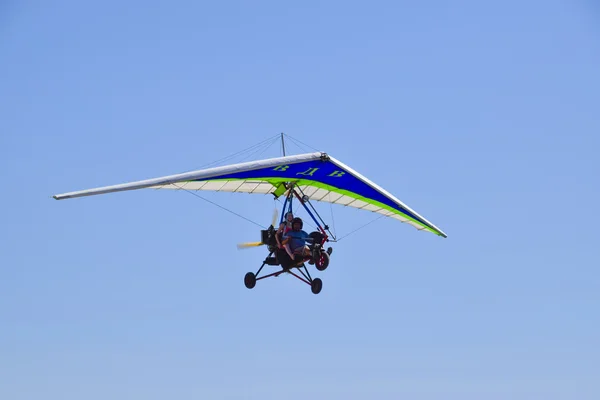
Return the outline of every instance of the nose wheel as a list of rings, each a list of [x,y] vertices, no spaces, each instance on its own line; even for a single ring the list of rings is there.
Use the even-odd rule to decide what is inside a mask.
[[[330,261],[330,255],[329,253],[325,251],[321,251],[316,258],[315,263],[316,268],[320,271],[324,271],[328,266]]]

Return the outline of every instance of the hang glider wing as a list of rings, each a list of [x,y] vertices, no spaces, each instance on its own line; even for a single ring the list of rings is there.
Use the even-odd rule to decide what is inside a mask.
[[[161,189],[217,191],[281,195],[286,191],[284,183],[293,183],[302,193],[312,200],[342,205],[379,213],[412,225],[420,230],[426,230],[443,237],[448,237],[445,233],[392,195],[351,168],[325,153],[318,152],[247,162],[140,181],[61,194],[53,196],[57,200],[146,188]]]

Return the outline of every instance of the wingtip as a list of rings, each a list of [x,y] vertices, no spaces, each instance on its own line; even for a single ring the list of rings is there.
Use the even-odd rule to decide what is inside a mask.
[[[439,236],[443,238],[447,238],[448,237],[447,234],[442,231],[438,229],[435,233]]]

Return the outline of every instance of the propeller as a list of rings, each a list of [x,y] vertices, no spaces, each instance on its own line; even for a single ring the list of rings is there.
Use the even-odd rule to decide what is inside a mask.
[[[272,219],[271,227],[275,228],[276,221],[279,214],[277,207],[276,209],[275,207]]]
[[[259,242],[249,242],[241,243],[237,244],[237,248],[240,249],[245,249],[253,247],[257,247],[266,244],[261,241],[257,241]],[[276,225],[277,219],[279,213],[277,209],[278,208],[275,208],[273,213],[271,226],[269,227],[274,229]]]
[[[260,242],[248,242],[237,244],[237,248],[240,249],[244,249],[253,247],[257,247],[265,244],[263,243],[259,241]]]

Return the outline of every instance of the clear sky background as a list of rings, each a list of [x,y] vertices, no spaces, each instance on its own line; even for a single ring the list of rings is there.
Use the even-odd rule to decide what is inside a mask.
[[[0,390],[1,399],[295,399],[316,398],[339,399],[600,399],[600,285],[599,258],[600,6],[591,1],[526,1],[398,2],[312,1],[148,2],[14,1],[0,1],[0,169],[2,180],[0,246]],[[330,268],[323,272],[310,271],[325,282],[319,296],[291,275],[262,281],[251,291],[243,286],[243,275],[260,267],[265,249],[236,250],[237,242],[259,240],[259,227],[185,192],[145,190],[61,201],[51,199],[53,194],[194,170],[284,132],[305,145],[288,140],[287,154],[305,152],[309,146],[326,151],[390,191],[449,234],[447,240],[383,218],[335,244]],[[204,192],[201,196],[267,226],[275,204],[271,197]],[[332,218],[339,237],[374,219],[374,214],[316,203],[324,218]],[[276,141],[262,152],[244,154],[251,158],[281,155]]]

